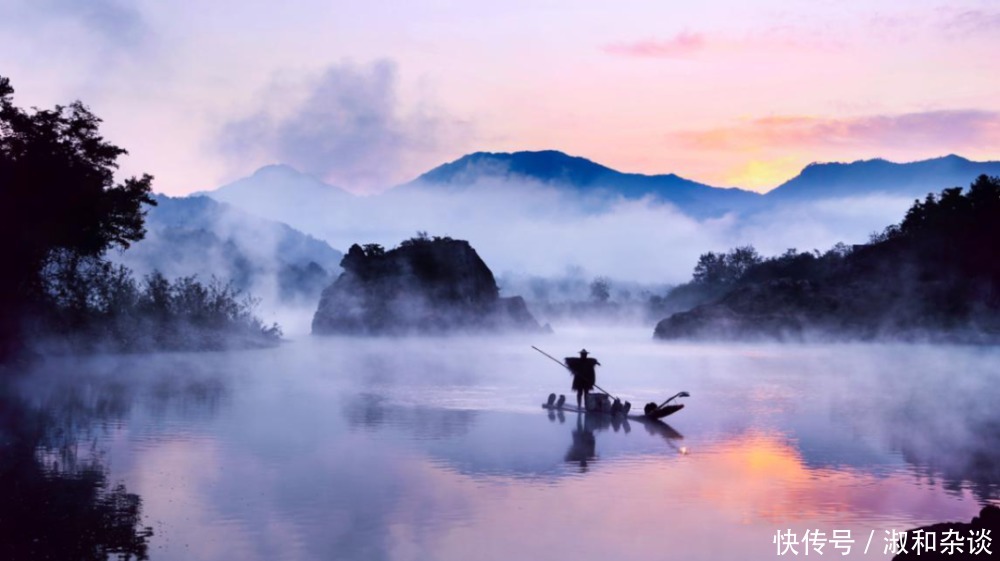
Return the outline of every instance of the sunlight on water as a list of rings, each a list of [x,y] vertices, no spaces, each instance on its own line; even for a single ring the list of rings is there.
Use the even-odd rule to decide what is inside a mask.
[[[996,429],[1000,352],[985,348],[858,345],[773,346],[656,344],[645,330],[594,331],[580,328],[532,341],[516,337],[425,339],[301,338],[278,349],[227,354],[174,354],[53,360],[17,381],[11,398],[24,413],[43,412],[50,432],[92,451],[111,479],[142,498],[143,525],[151,526],[150,559],[411,559],[460,560],[537,559],[557,555],[583,559],[774,559],[776,530],[850,530],[857,542],[848,558],[883,557],[884,532],[930,522],[971,518],[982,504],[998,500]],[[560,358],[587,346],[602,362],[597,383],[637,406],[687,390],[686,408],[661,424],[544,411],[540,406],[550,392],[570,394],[568,374],[529,347],[532,343]],[[35,452],[50,465],[66,446],[48,439]]]

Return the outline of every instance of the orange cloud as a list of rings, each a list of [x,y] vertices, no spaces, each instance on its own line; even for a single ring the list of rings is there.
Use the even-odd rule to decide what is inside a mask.
[[[878,115],[843,118],[828,118],[801,116],[775,116],[755,119],[724,127],[673,133],[670,137],[684,147],[700,150],[727,151],[755,151],[770,148],[878,148],[883,147],[934,148],[948,152],[979,149],[1000,144],[1000,112],[979,110],[943,110],[892,115]]]

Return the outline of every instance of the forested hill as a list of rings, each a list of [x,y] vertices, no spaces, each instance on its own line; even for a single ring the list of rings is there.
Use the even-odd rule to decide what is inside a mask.
[[[196,275],[203,279],[213,276],[232,281],[237,288],[250,291],[269,300],[272,305],[279,301],[290,303],[300,300],[315,302],[322,290],[340,271],[339,263],[344,255],[323,241],[305,234],[282,223],[254,216],[235,207],[203,196],[171,197],[158,194],[155,198],[157,205],[149,210],[146,220],[147,233],[144,238],[124,252],[111,255],[115,260],[124,264],[141,277],[158,270],[168,278],[175,278]]]
[[[654,303],[664,310],[692,308],[674,313],[658,323],[655,333],[658,338],[800,338],[813,333],[855,339],[892,338],[921,339],[996,340],[1000,335],[1000,178],[983,176],[975,180],[968,189],[950,188],[914,203],[901,222],[873,235],[869,244],[850,247],[841,245],[823,254],[793,251],[770,259],[761,258],[751,247],[738,248],[725,254],[709,253],[701,256],[693,280]]]

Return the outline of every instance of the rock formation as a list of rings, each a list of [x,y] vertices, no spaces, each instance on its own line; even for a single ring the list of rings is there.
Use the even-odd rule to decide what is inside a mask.
[[[957,522],[945,522],[915,529],[908,530],[897,546],[897,552],[892,561],[920,560],[929,561],[947,560],[951,561],[989,559],[999,556],[997,537],[1000,532],[1000,507],[988,504],[969,523]]]
[[[493,330],[541,330],[520,297],[500,298],[494,275],[467,241],[422,236],[405,241],[397,248],[387,251],[375,244],[352,246],[341,262],[344,271],[334,283],[324,290],[312,326],[313,334],[441,333],[462,330],[470,331]]]

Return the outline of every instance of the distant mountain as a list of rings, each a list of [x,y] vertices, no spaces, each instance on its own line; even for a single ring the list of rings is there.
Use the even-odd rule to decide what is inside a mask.
[[[197,275],[204,280],[213,275],[225,280],[232,280],[239,288],[253,292],[255,296],[285,301],[298,299],[317,300],[320,292],[340,270],[339,264],[343,254],[323,242],[281,223],[253,216],[232,206],[201,196],[175,198],[156,194],[157,206],[151,208],[146,219],[147,236],[127,251],[111,255],[113,259],[130,267],[140,276],[158,270],[169,278]]]
[[[259,169],[251,175],[220,187],[214,190],[198,193],[218,201],[230,204],[258,216],[293,225],[302,218],[303,209],[322,209],[347,204],[356,199],[354,195],[286,165],[269,165]]]
[[[489,181],[531,181],[572,188],[582,192],[607,192],[630,198],[649,196],[675,204],[683,210],[697,216],[756,209],[782,202],[865,196],[878,193],[919,198],[947,187],[968,184],[980,174],[1000,175],[1000,161],[975,162],[956,155],[907,163],[896,163],[881,159],[866,160],[847,163],[815,163],[804,168],[800,174],[764,195],[737,188],[719,188],[689,180],[673,174],[653,175],[623,173],[583,158],[571,156],[558,151],[502,153],[477,152],[430,170],[405,186],[461,188]]]
[[[945,157],[907,163],[896,163],[881,159],[866,160],[849,163],[815,163],[804,168],[800,174],[766,194],[765,198],[772,203],[858,196],[877,193],[922,198],[928,193],[937,193],[948,187],[968,185],[981,174],[1000,176],[1000,161],[975,162],[953,154]]]
[[[733,210],[740,210],[758,204],[762,197],[757,193],[735,188],[718,188],[686,179],[673,174],[659,175],[648,175],[620,172],[580,157],[574,157],[558,151],[548,151],[503,153],[476,152],[435,168],[402,187],[406,189],[423,188],[444,188],[459,189],[491,181],[531,181],[573,189],[581,193],[617,195],[632,199],[650,196],[658,200],[674,204],[686,212],[697,216],[714,215]]]
[[[478,152],[464,156],[455,161],[438,166],[417,178],[416,182],[435,184],[469,184],[487,177],[507,179],[512,178],[525,178],[545,182],[557,182],[583,186],[592,186],[610,178],[615,178],[623,174],[617,171],[584,158],[571,156],[559,151],[549,150],[548,151],[501,153]]]
[[[792,247],[800,245],[827,246],[842,240],[859,241],[904,209],[908,202],[953,185],[967,185],[980,174],[1000,175],[1000,162],[973,162],[956,156],[903,164],[879,160],[809,165],[801,174],[765,195],[735,188],[718,188],[670,174],[652,175],[624,173],[586,159],[554,151],[501,153],[476,152],[432,169],[408,183],[373,196],[357,196],[287,166],[267,166],[242,179],[203,194],[258,216],[284,223],[305,233],[344,247],[356,242],[385,244],[422,230],[476,240],[484,249],[505,247],[506,225],[529,224],[540,232],[552,232],[551,212],[570,220],[573,216],[604,215],[614,219],[620,197],[633,200],[646,197],[672,206],[699,221],[732,213],[736,218],[719,227],[729,234],[760,245],[765,235],[769,245]],[[861,210],[837,207],[814,214],[804,207],[788,211],[786,207],[827,199],[869,196],[873,194],[889,194]],[[806,240],[789,221],[817,221]],[[494,257],[499,271],[520,270]],[[554,238],[533,240],[542,245],[554,242]],[[578,262],[592,261],[581,251]]]
[[[975,162],[956,155],[907,163],[896,163],[881,159],[865,160],[848,163],[814,163],[804,168],[800,174],[764,195],[744,189],[715,187],[671,174],[649,175],[621,172],[586,159],[551,150],[504,153],[476,152],[437,167],[386,193],[389,199],[396,193],[432,190],[436,192],[463,191],[475,186],[494,188],[505,182],[533,182],[572,190],[581,194],[619,196],[631,199],[649,197],[674,204],[688,214],[701,217],[761,209],[785,202],[864,196],[878,193],[918,198],[950,186],[966,185],[981,174],[1000,175],[1000,161]],[[287,223],[317,235],[325,233],[328,225],[325,217],[302,211],[309,208],[321,212],[344,208],[345,212],[378,207],[379,196],[369,198],[370,207],[359,204],[362,198],[285,165],[270,165],[259,169],[250,176],[201,194],[232,205],[262,217]]]

